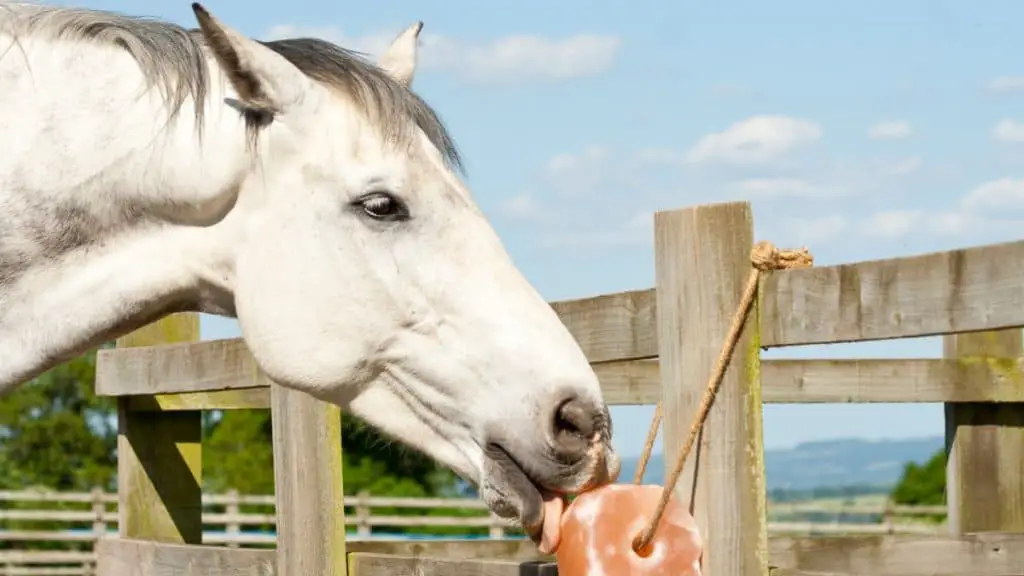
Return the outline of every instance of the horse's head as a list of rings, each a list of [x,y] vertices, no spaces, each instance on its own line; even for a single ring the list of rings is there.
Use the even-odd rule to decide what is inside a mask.
[[[534,535],[542,518],[542,498],[553,493],[574,492],[617,476],[618,460],[611,447],[611,422],[598,382],[580,347],[546,302],[517,270],[496,234],[452,168],[456,156],[440,121],[407,87],[414,73],[417,24],[398,37],[377,68],[323,41],[291,40],[265,44],[242,37],[197,7],[202,32],[237,94],[237,105],[253,123],[254,171],[240,186],[239,211],[247,221],[237,242],[233,287],[237,314],[245,338],[261,368],[275,381],[341,405],[396,438],[427,453],[479,486],[482,496],[498,515],[517,518]]]

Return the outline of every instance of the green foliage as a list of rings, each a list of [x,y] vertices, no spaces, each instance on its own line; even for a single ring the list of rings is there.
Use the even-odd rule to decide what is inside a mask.
[[[346,414],[342,418],[343,471],[344,491],[349,496],[366,490],[374,496],[407,497],[418,498],[456,496],[456,476],[421,453],[393,442],[356,417]],[[203,451],[205,491],[222,493],[233,488],[243,494],[273,494],[272,428],[270,412],[266,410],[239,410],[220,413],[208,419]],[[433,509],[372,508],[374,516],[480,516],[482,512],[466,509],[444,510]],[[429,527],[382,527],[389,532],[446,534],[486,533],[486,529]],[[271,508],[262,506],[242,506],[242,512],[271,513]],[[269,530],[271,526],[253,526],[258,530]]]
[[[116,490],[116,403],[112,399],[97,397],[94,392],[95,352],[60,365],[4,396],[0,402],[0,488],[7,490],[35,490],[87,492],[95,487]],[[70,528],[91,529],[91,522],[74,523],[46,521],[5,520],[0,525],[4,530],[64,530]],[[88,511],[89,503],[47,503],[27,501],[3,503],[5,510],[33,510]],[[88,543],[72,544],[48,541],[5,543],[5,548],[48,550],[76,548],[88,549]]]
[[[94,392],[95,353],[91,353],[54,368],[36,379],[17,388],[0,401],[0,485],[5,489],[23,489],[27,486],[38,485],[61,491],[87,491],[96,486],[113,489],[116,469],[116,403],[110,398],[97,397]]]
[[[454,475],[421,453],[401,446],[381,436],[377,431],[354,416],[346,414],[342,418],[343,472],[345,494],[354,494],[366,490],[380,496],[429,497],[448,495],[454,490],[456,479]],[[272,430],[270,412],[266,410],[237,410],[224,412],[208,421],[203,453],[205,489],[212,492],[222,492],[233,488],[244,494],[273,494]]]
[[[905,465],[902,477],[892,492],[891,497],[894,502],[899,504],[936,505],[944,504],[945,498],[946,476],[945,478],[946,459],[945,450],[939,450],[923,466],[912,462]]]

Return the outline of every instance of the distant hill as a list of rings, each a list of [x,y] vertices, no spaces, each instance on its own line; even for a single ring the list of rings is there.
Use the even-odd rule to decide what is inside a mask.
[[[807,442],[790,449],[766,450],[766,473],[768,490],[802,491],[828,487],[859,486],[876,486],[887,489],[897,482],[906,463],[911,461],[923,463],[945,444],[942,436],[916,439],[874,441],[858,439],[847,439]],[[664,460],[660,454],[652,458],[645,475],[645,481],[661,484],[664,478]],[[620,481],[631,482],[637,466],[637,459],[624,459]]]

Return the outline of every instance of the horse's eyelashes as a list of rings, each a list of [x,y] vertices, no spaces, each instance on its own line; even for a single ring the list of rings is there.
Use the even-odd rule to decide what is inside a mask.
[[[407,205],[400,199],[394,195],[388,192],[373,192],[362,197],[357,201],[365,214],[370,217],[376,220],[389,221],[399,221],[408,220],[410,216]]]

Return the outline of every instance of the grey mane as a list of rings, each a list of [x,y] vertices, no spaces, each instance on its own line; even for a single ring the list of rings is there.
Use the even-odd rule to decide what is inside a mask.
[[[198,32],[165,21],[98,10],[4,2],[0,6],[0,28],[14,35],[37,34],[63,40],[93,41],[122,48],[135,59],[151,87],[155,86],[161,91],[170,109],[170,118],[174,118],[187,98],[204,103],[208,94],[210,76],[204,44]],[[311,78],[351,98],[379,123],[386,137],[395,142],[408,139],[412,125],[419,127],[452,167],[463,169],[458,150],[441,119],[420,97],[393,79],[358,53],[318,39],[295,38],[283,40],[260,42],[288,60]],[[201,125],[203,106],[196,106],[196,124]]]

